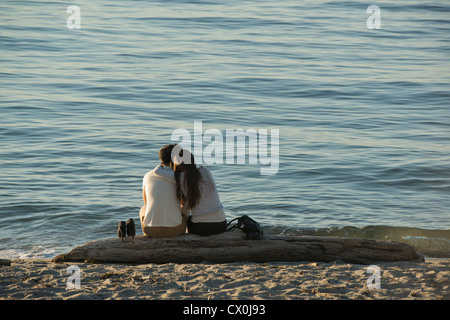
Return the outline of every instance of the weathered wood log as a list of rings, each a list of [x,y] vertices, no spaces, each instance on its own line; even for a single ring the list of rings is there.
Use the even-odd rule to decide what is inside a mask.
[[[55,257],[53,262],[81,262],[85,261],[115,263],[198,263],[204,261],[215,263],[224,263],[244,261],[253,262],[264,262],[277,261],[292,262],[309,261],[328,262],[339,260],[346,262],[360,264],[372,264],[378,262],[409,261],[420,262],[424,259],[409,245],[397,242],[337,237],[296,236],[266,236],[264,240],[246,240],[243,232],[238,230],[206,237],[186,234],[173,238],[163,238],[157,239],[144,236],[135,236],[134,240],[128,238],[123,241],[119,238],[105,239],[92,241],[73,249],[69,252]]]
[[[0,259],[0,266],[10,266],[11,264],[11,260],[7,259]]]

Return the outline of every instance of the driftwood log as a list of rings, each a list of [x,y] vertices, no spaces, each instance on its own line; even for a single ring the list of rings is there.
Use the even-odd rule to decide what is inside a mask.
[[[7,259],[0,259],[0,266],[10,266],[11,264],[11,260]]]
[[[57,262],[85,262],[128,263],[197,263],[205,261],[215,263],[225,263],[245,261],[252,262],[271,262],[275,261],[292,262],[309,261],[328,262],[338,260],[351,263],[362,264],[372,264],[378,262],[409,261],[420,262],[424,259],[409,245],[397,242],[337,237],[296,236],[267,236],[262,240],[246,240],[243,232],[238,230],[217,235],[205,237],[190,234],[186,234],[173,238],[156,239],[145,236],[135,236],[134,240],[128,237],[123,241],[119,238],[105,239],[92,241],[73,249],[68,253],[56,256],[52,261]]]

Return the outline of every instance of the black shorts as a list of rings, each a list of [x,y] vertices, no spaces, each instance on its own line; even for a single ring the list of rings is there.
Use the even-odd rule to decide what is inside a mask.
[[[212,235],[221,233],[226,231],[227,225],[226,219],[225,221],[214,223],[207,222],[209,223],[196,223],[192,222],[192,216],[189,216],[187,223],[188,233],[191,233],[204,236]]]

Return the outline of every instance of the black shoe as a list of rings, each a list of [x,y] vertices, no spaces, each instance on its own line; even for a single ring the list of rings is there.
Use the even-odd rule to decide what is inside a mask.
[[[122,242],[125,236],[126,236],[127,226],[125,222],[126,221],[120,221],[119,224],[117,231],[117,235],[122,239]]]
[[[136,232],[135,229],[135,224],[133,219],[131,218],[132,219],[128,219],[126,225],[127,235],[132,237],[133,240]]]

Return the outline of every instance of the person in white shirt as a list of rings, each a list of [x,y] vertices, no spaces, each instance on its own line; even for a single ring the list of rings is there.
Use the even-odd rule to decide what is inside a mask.
[[[159,150],[159,157],[161,161],[161,165],[159,165],[152,170],[146,173],[143,179],[143,195],[144,205],[140,210],[140,214],[141,226],[144,234],[148,236],[158,238],[173,237],[186,233],[187,213],[183,215],[181,209],[181,204],[176,194],[177,188],[173,174],[173,170],[170,168],[172,145],[167,145]]]
[[[184,215],[190,210],[191,214],[188,218],[187,224],[188,232],[200,235],[209,235],[221,233],[225,231],[227,226],[226,218],[212,174],[206,167],[201,166],[197,168],[193,156],[189,151],[182,149],[180,145],[175,144],[172,153],[172,161],[170,165],[173,170],[176,184],[176,196],[182,205],[182,211]]]

